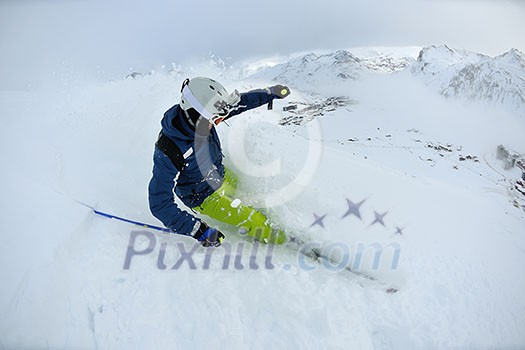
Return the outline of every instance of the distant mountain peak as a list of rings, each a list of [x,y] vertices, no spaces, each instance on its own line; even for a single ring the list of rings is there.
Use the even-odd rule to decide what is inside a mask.
[[[355,56],[350,52],[346,50],[337,50],[333,55],[333,57],[336,63],[341,64],[358,64],[360,63],[360,59]]]
[[[513,64],[517,66],[517,68],[521,68],[525,69],[525,54],[520,51],[520,50],[513,48],[512,49],[495,58],[496,59],[503,61],[505,61],[509,64]]]
[[[519,50],[513,49],[495,58],[465,50],[452,49],[445,45],[433,46],[422,49],[415,64],[411,68],[412,73],[423,80],[428,85],[438,90],[443,96],[450,97],[463,98],[501,104],[513,110],[517,109],[525,111],[525,56]]]

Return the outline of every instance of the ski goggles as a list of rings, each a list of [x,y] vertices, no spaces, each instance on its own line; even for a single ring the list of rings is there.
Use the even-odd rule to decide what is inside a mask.
[[[214,115],[210,120],[214,125],[219,125],[227,116]]]
[[[215,113],[211,112],[207,106],[203,106],[197,99],[193,94],[187,85],[185,85],[182,90],[182,94],[183,96],[199,114],[217,126],[221,122],[228,117],[228,116],[233,110],[237,109],[240,102],[240,93],[236,90],[224,99],[222,100],[216,100],[211,107],[212,107]],[[215,112],[220,110],[220,113]]]

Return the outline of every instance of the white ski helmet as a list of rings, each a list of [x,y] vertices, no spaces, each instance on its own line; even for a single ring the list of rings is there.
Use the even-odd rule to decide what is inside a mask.
[[[191,108],[195,109],[199,114],[211,122],[216,124],[226,117],[240,102],[240,95],[236,89],[231,95],[227,91],[220,83],[212,79],[204,77],[198,77],[191,79],[187,79],[183,82],[181,93],[182,93],[180,107],[186,111]]]

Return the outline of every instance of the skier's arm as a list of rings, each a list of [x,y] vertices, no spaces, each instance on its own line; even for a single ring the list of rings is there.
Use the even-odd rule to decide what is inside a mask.
[[[232,110],[226,119],[227,119],[251,109],[267,104],[277,97],[279,99],[288,96],[289,92],[288,88],[281,85],[278,85],[264,89],[259,89],[240,94],[241,99],[238,105],[239,107],[236,109]],[[282,95],[279,90],[274,88],[279,87],[285,88],[288,90],[286,94]]]
[[[174,180],[179,172],[168,157],[164,153],[155,148],[154,157],[153,175],[149,185],[149,204],[152,214],[164,224],[168,228],[174,231],[174,233],[186,235],[192,235],[199,226],[200,221],[189,213],[180,209],[175,202],[173,189],[174,187]]]

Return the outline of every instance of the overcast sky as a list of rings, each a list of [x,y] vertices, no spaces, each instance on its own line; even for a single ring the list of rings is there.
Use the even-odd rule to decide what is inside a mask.
[[[147,71],[162,64],[181,63],[205,57],[211,52],[220,57],[231,57],[232,61],[319,49],[335,49],[362,46],[423,46],[442,43],[491,55],[497,55],[513,47],[525,52],[525,1],[495,0],[401,0],[325,0],[319,1],[279,0],[239,1],[227,0],[129,0],[125,1],[73,0],[0,0],[0,88],[36,85],[43,80],[53,79],[53,72],[67,71],[71,74],[96,74],[104,76],[123,76],[130,70]]]

